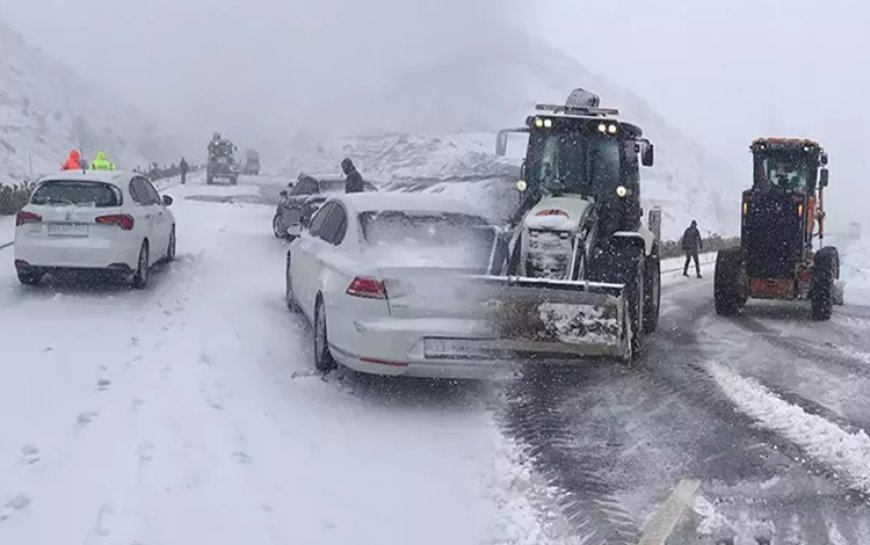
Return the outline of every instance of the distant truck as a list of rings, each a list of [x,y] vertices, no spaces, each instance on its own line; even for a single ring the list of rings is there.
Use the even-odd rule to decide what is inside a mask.
[[[858,222],[852,222],[849,226],[849,238],[854,239],[852,240],[857,240],[861,238],[861,224]]]
[[[245,151],[245,160],[242,172],[247,175],[259,175],[260,169],[260,160],[258,152],[255,150],[250,149]]]
[[[239,169],[234,157],[234,153],[237,148],[231,141],[223,139],[213,140],[209,145],[209,154],[207,166],[206,184],[211,185],[218,178],[227,180],[231,184],[237,184],[239,173]]]

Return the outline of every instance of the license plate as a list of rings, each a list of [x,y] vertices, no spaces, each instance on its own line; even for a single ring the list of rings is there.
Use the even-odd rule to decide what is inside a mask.
[[[88,236],[88,226],[81,224],[49,224],[48,229],[48,234],[51,236],[63,236],[84,237]]]
[[[505,356],[507,351],[498,348],[495,341],[480,339],[446,339],[430,338],[424,340],[424,354],[427,358],[450,359],[491,359]]]

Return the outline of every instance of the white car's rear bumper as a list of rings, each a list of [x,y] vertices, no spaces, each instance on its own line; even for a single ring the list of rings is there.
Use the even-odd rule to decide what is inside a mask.
[[[15,238],[14,249],[16,263],[25,262],[28,267],[49,268],[87,268],[102,269],[128,267],[135,270],[138,261],[139,247],[126,237],[111,238],[91,237],[31,237],[19,228]]]
[[[412,319],[390,318],[366,321],[328,317],[331,354],[338,362],[356,371],[380,375],[424,377],[451,379],[486,379],[508,374],[514,366],[509,361],[477,356],[459,350],[448,355],[427,353],[433,342],[450,345],[451,341],[479,341],[483,336],[481,323],[473,320],[451,319]]]

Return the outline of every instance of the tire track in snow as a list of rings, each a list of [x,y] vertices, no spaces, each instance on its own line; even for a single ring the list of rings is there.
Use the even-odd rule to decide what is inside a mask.
[[[755,337],[762,339],[774,347],[787,351],[800,358],[816,362],[822,361],[836,365],[849,372],[865,378],[870,378],[870,367],[859,359],[842,353],[832,353],[830,346],[822,347],[804,339],[798,338],[792,335],[788,335],[769,326],[757,319],[748,317],[740,317],[731,320],[732,323],[750,333]]]
[[[593,460],[571,458],[569,429],[556,412],[548,409],[561,401],[560,396],[567,393],[565,388],[559,388],[561,381],[558,371],[551,368],[532,369],[508,387],[508,402],[502,418],[507,432],[518,440],[531,460],[535,468],[544,478],[548,484],[562,491],[558,506],[584,543],[598,543],[634,545],[640,538],[640,530],[632,517],[622,509],[614,495],[616,490],[600,477]],[[572,471],[564,471],[569,465]]]
[[[711,297],[697,297],[707,282],[693,290],[679,289],[650,344],[645,360],[634,370],[610,364],[571,369],[546,368],[532,371],[508,386],[506,407],[503,411],[504,430],[516,438],[547,482],[563,492],[561,507],[578,534],[592,543],[636,543],[640,513],[625,503],[638,486],[659,486],[665,495],[675,483],[662,484],[655,479],[690,476],[701,479],[705,493],[729,510],[736,524],[767,517],[782,525],[798,509],[803,522],[797,533],[802,543],[829,532],[821,522],[856,512],[867,516],[858,494],[848,495],[835,470],[806,455],[799,445],[772,430],[757,426],[755,419],[739,411],[704,366],[706,348],[698,339],[703,317],[713,315]],[[631,460],[637,450],[662,453],[669,452],[659,476],[632,474]],[[853,534],[849,515],[837,526],[842,535]],[[651,458],[633,470],[640,471],[659,458]],[[658,501],[656,494],[641,490],[647,500]],[[811,400],[791,398],[821,411]],[[659,412],[656,418],[640,414],[644,411]],[[619,397],[622,388],[629,388],[629,393]],[[640,423],[654,425],[645,430]],[[780,484],[764,487],[768,481]]]
[[[744,412],[765,428],[775,432],[797,445],[816,461],[828,467],[851,488],[870,499],[870,437],[862,430],[852,434],[822,417],[808,413],[800,407],[790,404],[753,379],[743,377],[726,366],[713,362],[708,365],[709,371],[726,395]]]

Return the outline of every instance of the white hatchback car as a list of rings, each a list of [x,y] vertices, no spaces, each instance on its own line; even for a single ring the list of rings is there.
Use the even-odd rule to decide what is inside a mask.
[[[176,248],[175,218],[168,208],[173,199],[168,196],[161,197],[148,179],[140,175],[120,172],[94,172],[66,171],[39,180],[26,206],[17,214],[14,245],[15,265],[19,280],[24,284],[37,284],[45,273],[64,270],[111,272],[123,276],[136,288],[146,287],[149,269],[156,262],[174,260]]]
[[[497,228],[469,204],[439,196],[419,194],[361,193],[331,198],[320,208],[299,238],[291,242],[286,265],[286,302],[291,310],[301,310],[314,326],[315,367],[324,372],[334,368],[337,362],[357,371],[376,374],[452,378],[485,378],[504,368],[499,361],[447,356],[439,346],[452,339],[478,339],[486,327],[479,318],[479,302],[476,307],[463,292],[466,277],[491,272],[497,238]]]

